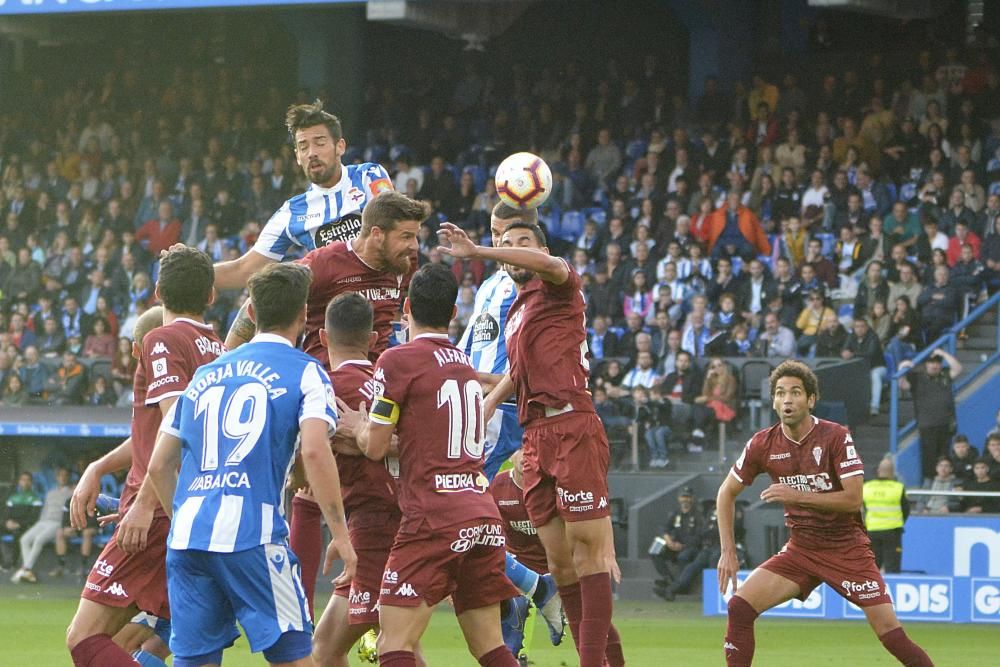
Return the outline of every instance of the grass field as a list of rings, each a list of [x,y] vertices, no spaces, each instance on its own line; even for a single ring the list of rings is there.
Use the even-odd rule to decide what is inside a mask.
[[[615,606],[616,623],[622,634],[628,664],[633,667],[683,666],[687,667],[724,665],[721,646],[726,621],[722,617],[704,618],[698,605],[690,601],[667,604],[619,602]],[[0,664],[4,667],[61,667],[71,664],[63,642],[63,632],[75,609],[78,591],[70,587],[46,588],[0,586]],[[756,663],[765,667],[836,665],[840,667],[899,664],[883,649],[863,622],[836,622],[765,619],[758,621]],[[938,667],[990,667],[1000,665],[1000,631],[991,626],[911,623],[907,626],[910,636],[927,649]],[[437,613],[425,639],[425,654],[430,665],[476,665],[475,661],[467,654],[452,612],[443,610]],[[559,648],[549,646],[544,628],[537,626],[530,656],[538,667],[557,667],[576,664],[569,640]],[[241,640],[225,654],[225,667],[239,667],[265,664],[261,656],[250,657],[246,642]]]

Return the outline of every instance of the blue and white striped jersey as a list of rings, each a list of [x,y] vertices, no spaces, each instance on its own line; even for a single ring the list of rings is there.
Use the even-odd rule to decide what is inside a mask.
[[[270,217],[252,249],[273,260],[282,261],[292,246],[299,246],[307,252],[335,241],[348,241],[358,236],[362,223],[361,214],[367,203],[381,192],[393,189],[388,173],[378,164],[365,163],[358,165],[344,165],[339,183],[329,189],[313,184],[303,193],[291,197]]]
[[[327,421],[332,432],[337,424],[333,389],[325,370],[316,360],[291,345],[286,339],[272,334],[259,334],[250,342],[200,368],[160,428],[182,440],[181,466],[172,507],[174,514],[167,545],[172,549],[223,552],[243,551],[263,544],[284,544],[289,533],[284,511],[284,487],[297,449],[299,424],[310,417]]]
[[[470,358],[475,369],[482,373],[503,374],[509,369],[505,332],[508,312],[517,295],[516,284],[506,271],[500,269],[484,282],[477,292],[473,314],[458,346]],[[516,410],[513,405],[503,404],[494,414],[487,426],[484,452],[485,470],[487,477],[491,479],[505,460],[520,447],[523,430],[516,420]]]

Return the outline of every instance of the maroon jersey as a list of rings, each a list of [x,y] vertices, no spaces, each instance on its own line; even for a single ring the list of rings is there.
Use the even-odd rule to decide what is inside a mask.
[[[121,511],[128,509],[143,482],[162,418],[159,402],[165,399],[179,396],[186,388],[198,368],[212,361],[225,352],[226,348],[211,326],[185,318],[178,318],[169,324],[152,330],[143,338],[141,355],[134,379],[133,413],[131,426],[132,462],[121,498]],[[159,507],[156,513],[163,513]]]
[[[401,532],[415,532],[425,522],[432,530],[487,517],[499,520],[498,510],[487,492],[489,483],[483,473],[484,422],[482,412],[482,391],[477,374],[466,355],[453,346],[445,334],[423,334],[409,343],[386,350],[379,358],[375,369],[376,393],[381,396],[380,403],[369,415],[375,423],[391,423],[395,417],[384,413],[380,408],[392,405],[394,414],[398,410],[397,432],[399,437],[399,505],[402,512]]]
[[[368,354],[373,362],[388,346],[392,320],[397,319],[403,296],[416,265],[411,263],[411,270],[405,275],[377,270],[369,266],[358,256],[349,242],[335,242],[310,252],[299,261],[312,269],[313,275],[307,302],[307,318],[303,350],[328,367],[327,349],[320,343],[319,332],[325,325],[325,311],[331,300],[342,293],[357,292],[366,298],[372,305],[374,312],[373,328],[378,334],[378,339]]]
[[[510,376],[515,385],[518,407],[518,418],[522,425],[544,413],[544,408],[564,408],[569,405],[578,412],[595,412],[587,386],[589,371],[585,325],[585,305],[580,278],[569,265],[568,279],[561,286],[546,282],[537,277],[520,287],[516,298],[509,311],[505,332],[510,363]]]
[[[523,491],[514,481],[509,469],[497,474],[490,486],[490,491],[496,503],[502,519],[507,540],[507,551],[516,556],[519,561],[530,569],[538,573],[548,573],[547,560],[543,545],[537,535],[537,531],[530,521],[524,503]]]
[[[353,512],[398,512],[398,502],[396,496],[396,482],[387,469],[387,462],[375,462],[363,456],[352,456],[337,454],[336,459],[343,498],[345,513],[349,515]],[[343,362],[329,375],[337,396],[356,411],[362,401],[370,408],[374,395],[373,368],[371,362],[364,360]]]
[[[795,442],[785,435],[780,423],[756,433],[749,441],[729,473],[745,485],[750,485],[758,474],[767,472],[773,483],[787,484],[799,490],[815,493],[829,493],[843,490],[841,479],[864,474],[863,463],[858,455],[849,431],[841,425],[812,416],[813,427],[801,442]],[[832,541],[845,541],[857,538],[865,539],[862,519],[860,513],[829,512],[787,505],[785,509],[786,525],[791,529],[792,537],[820,544]]]

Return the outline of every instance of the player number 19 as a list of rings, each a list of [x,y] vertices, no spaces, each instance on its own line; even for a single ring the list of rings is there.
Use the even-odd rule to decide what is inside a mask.
[[[478,459],[482,457],[485,441],[485,425],[482,418],[483,391],[479,381],[470,380],[460,386],[458,380],[450,379],[444,382],[438,392],[438,408],[447,405],[449,413],[448,457],[454,459],[461,458],[463,449],[468,456]]]
[[[204,442],[202,453],[201,470],[205,472],[215,470],[219,467],[219,430],[226,438],[238,441],[225,460],[225,466],[237,466],[251,451],[257,443],[265,427],[268,395],[264,384],[251,383],[240,386],[232,395],[223,410],[221,410],[225,387],[217,386],[207,389],[199,396],[195,406],[195,419],[207,412],[204,424]]]

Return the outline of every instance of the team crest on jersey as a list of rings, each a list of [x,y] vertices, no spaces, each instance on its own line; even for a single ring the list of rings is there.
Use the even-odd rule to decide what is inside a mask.
[[[817,446],[812,449],[812,453],[818,466],[821,461],[823,451],[822,448]]]
[[[356,203],[363,201],[366,195],[359,189],[353,186],[348,192],[347,197],[352,201]]]

